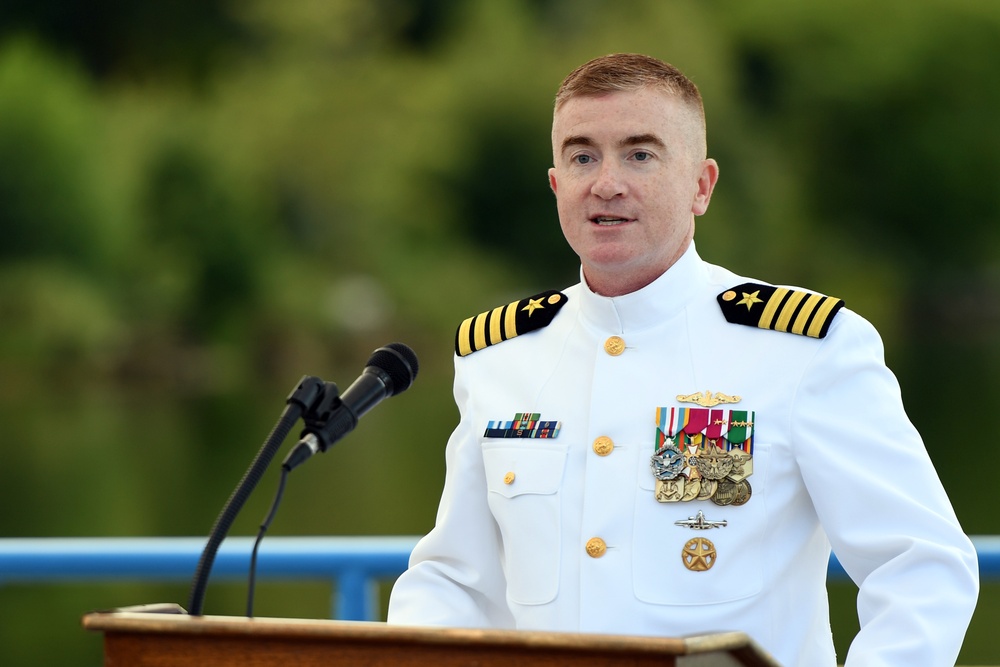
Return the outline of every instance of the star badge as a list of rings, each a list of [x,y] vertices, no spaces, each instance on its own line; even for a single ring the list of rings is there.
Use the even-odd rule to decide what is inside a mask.
[[[683,561],[686,568],[692,571],[698,572],[710,570],[715,563],[717,556],[714,545],[710,540],[703,538],[694,538],[685,544],[682,554]]]
[[[758,298],[760,291],[759,289],[751,293],[743,292],[743,299],[736,303],[739,305],[746,305],[749,312],[754,304],[764,302]]]
[[[536,309],[540,309],[545,307],[541,304],[542,298],[535,299],[529,299],[527,304],[521,309],[528,312],[529,318]]]

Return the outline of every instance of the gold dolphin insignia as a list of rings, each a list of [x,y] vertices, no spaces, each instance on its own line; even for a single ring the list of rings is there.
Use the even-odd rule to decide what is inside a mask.
[[[703,407],[713,407],[723,403],[732,404],[740,402],[741,396],[732,396],[717,392],[714,395],[709,391],[685,395],[677,395],[676,400],[683,403],[694,403]]]

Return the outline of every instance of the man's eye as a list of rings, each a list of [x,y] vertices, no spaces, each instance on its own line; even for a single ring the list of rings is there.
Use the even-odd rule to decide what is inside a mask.
[[[574,162],[581,165],[585,164],[589,164],[593,159],[591,156],[583,154],[584,155],[578,155],[573,158]]]
[[[637,161],[648,161],[651,157],[650,153],[643,151],[638,151],[633,154],[633,158]]]

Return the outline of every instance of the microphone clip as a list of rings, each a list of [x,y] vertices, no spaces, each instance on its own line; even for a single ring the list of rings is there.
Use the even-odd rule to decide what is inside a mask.
[[[339,389],[335,383],[325,381],[315,376],[304,376],[286,400],[286,404],[297,404],[301,412],[301,418],[306,427],[301,432],[299,441],[283,462],[281,466],[289,470],[299,465],[318,451],[325,452],[331,443],[324,433],[326,424],[342,405]]]
[[[333,382],[323,382],[319,394],[315,399],[312,405],[307,407],[303,413],[302,420],[305,426],[300,435],[300,440],[311,434],[316,437],[320,451],[325,452],[331,443],[325,432],[328,423],[343,405],[338,388]]]
[[[335,385],[307,375],[288,400],[299,404],[302,409],[302,418],[306,426],[302,432],[298,443],[285,460],[282,466],[290,470],[318,452],[324,452],[356,427],[360,418],[385,398],[399,394],[411,385],[418,371],[417,358],[411,349],[401,343],[392,343],[374,351],[361,374],[342,395]]]

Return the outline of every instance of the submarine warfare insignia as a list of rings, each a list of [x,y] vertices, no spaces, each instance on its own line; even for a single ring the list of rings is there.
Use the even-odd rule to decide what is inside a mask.
[[[698,530],[706,530],[714,528],[726,527],[729,523],[725,520],[719,521],[713,521],[707,520],[703,512],[704,511],[698,510],[696,517],[689,517],[688,519],[675,521],[675,525]]]
[[[836,314],[844,305],[844,300],[807,291],[754,283],[744,283],[719,294],[717,300],[727,321],[731,323],[821,338],[825,337]]]
[[[501,306],[464,320],[456,332],[455,347],[456,354],[463,357],[490,346],[528,332],[534,331],[548,326],[568,299],[565,294],[553,290],[549,290],[530,297]]]
[[[540,413],[523,412],[515,414],[513,420],[503,420],[489,421],[483,437],[490,438],[516,438],[547,439],[556,438],[561,428],[561,421],[540,421]]]
[[[709,391],[686,395],[677,395],[676,400],[682,403],[694,403],[703,407],[714,407],[723,403],[732,404],[740,402],[741,396],[730,396],[717,391],[714,395]]]
[[[660,407],[656,412],[655,450],[650,460],[650,466],[656,481],[654,495],[658,502],[685,502],[695,500],[710,500],[717,505],[742,505],[751,498],[752,489],[747,479],[753,473],[753,441],[755,413],[751,411],[698,408],[672,408]]]

